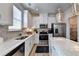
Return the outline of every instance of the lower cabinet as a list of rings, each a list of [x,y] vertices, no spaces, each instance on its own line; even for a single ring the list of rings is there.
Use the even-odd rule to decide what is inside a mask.
[[[35,35],[32,36],[25,41],[25,56],[28,56],[30,53],[34,44],[34,41],[35,37],[34,39]]]
[[[39,33],[35,34],[35,38],[34,42],[35,44],[39,44],[39,34],[37,34]]]

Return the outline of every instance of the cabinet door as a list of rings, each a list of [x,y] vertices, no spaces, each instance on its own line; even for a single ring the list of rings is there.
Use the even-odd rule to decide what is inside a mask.
[[[25,41],[25,56],[28,56],[34,44],[34,35],[32,36]]]
[[[43,17],[43,24],[47,24],[48,20],[48,14],[44,14]]]
[[[35,44],[39,44],[39,34],[36,34],[35,37]]]
[[[0,5],[0,25],[12,25],[13,13],[12,14],[13,10],[12,12],[13,8],[13,4],[9,3],[3,3],[1,4]]]
[[[48,19],[48,28],[51,28],[51,24],[54,23],[56,23],[56,20],[54,16],[49,16]]]
[[[35,26],[35,28],[39,28],[40,20],[38,16],[34,17],[33,18],[33,26]]]
[[[28,56],[29,54],[29,40],[28,38],[25,42],[25,56]]]

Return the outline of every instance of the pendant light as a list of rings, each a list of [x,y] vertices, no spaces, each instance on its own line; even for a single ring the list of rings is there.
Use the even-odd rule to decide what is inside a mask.
[[[72,13],[73,11],[73,15],[79,15],[78,7],[79,5],[76,3],[74,3],[72,7],[73,7],[72,11],[73,9]]]
[[[62,22],[63,18],[63,11],[62,13],[61,8],[59,8],[57,9],[56,18],[57,22]]]

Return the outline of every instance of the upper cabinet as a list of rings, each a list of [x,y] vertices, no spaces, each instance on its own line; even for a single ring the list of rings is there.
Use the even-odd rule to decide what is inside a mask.
[[[49,15],[48,18],[48,28],[51,28],[51,24],[54,23],[56,23],[56,20],[54,15]]]
[[[39,25],[41,21],[39,16],[34,16],[33,19],[33,25],[35,28],[39,28]]]
[[[39,28],[40,24],[47,24],[48,22],[48,14],[44,13],[46,14],[42,13],[37,16],[33,16],[33,25],[35,28]]]
[[[33,26],[36,26],[34,27],[39,28],[39,25],[42,24],[48,24],[48,28],[51,28],[51,25],[52,23],[56,23],[55,15],[49,15],[45,13],[41,13],[43,14],[39,14],[39,16],[34,16],[33,19]]]
[[[12,21],[13,15],[12,17],[13,14],[12,9],[13,11],[13,6],[12,8],[13,4],[11,3],[4,3],[0,4],[0,25],[12,25]]]
[[[40,24],[47,24],[48,18],[48,14],[46,13],[42,14],[40,14],[40,20],[41,20]]]

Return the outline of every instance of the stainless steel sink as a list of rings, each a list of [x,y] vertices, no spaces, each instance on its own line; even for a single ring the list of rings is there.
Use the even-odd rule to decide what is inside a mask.
[[[28,37],[29,36],[23,36],[21,37],[15,39],[17,40],[22,40]]]

